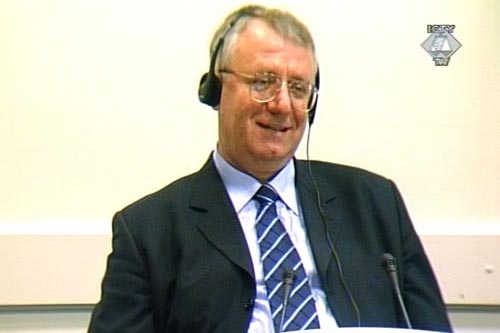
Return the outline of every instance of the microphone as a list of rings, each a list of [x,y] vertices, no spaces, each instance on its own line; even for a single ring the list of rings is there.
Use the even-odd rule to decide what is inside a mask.
[[[404,301],[402,297],[399,285],[397,274],[398,269],[396,260],[394,256],[389,253],[385,253],[382,257],[381,265],[385,270],[389,277],[391,281],[393,289],[397,297],[399,305],[404,317],[406,325],[408,329],[412,329],[412,325],[409,318]]]
[[[285,269],[283,273],[282,285],[283,289],[283,305],[278,333],[280,333],[283,331],[283,327],[287,306],[288,308],[288,303],[290,296],[291,290],[294,282],[296,278],[296,274],[294,270]]]

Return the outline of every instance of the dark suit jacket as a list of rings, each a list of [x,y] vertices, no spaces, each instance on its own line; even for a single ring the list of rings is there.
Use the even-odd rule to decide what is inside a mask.
[[[115,215],[113,222],[113,250],[108,259],[106,272],[102,285],[102,299],[95,307],[88,332],[149,332],[246,333],[251,317],[255,290],[254,273],[244,235],[227,193],[211,158],[199,172],[176,181],[165,188],[134,203]],[[359,309],[361,326],[404,327],[404,322],[388,278],[380,264],[382,254],[388,252],[395,256],[399,264],[399,277],[404,299],[414,328],[445,331],[451,331],[445,308],[433,273],[395,185],[389,180],[359,169],[322,162],[311,162],[312,171],[320,192],[321,215],[316,199],[317,195],[305,161],[296,161],[296,182],[308,234],[319,275],[330,306],[339,326],[358,326],[353,301]],[[327,239],[328,234],[338,254],[337,262]],[[343,274],[339,275],[339,264]]]

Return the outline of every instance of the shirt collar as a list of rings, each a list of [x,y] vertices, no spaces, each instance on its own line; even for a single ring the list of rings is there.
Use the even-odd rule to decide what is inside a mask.
[[[237,213],[250,201],[261,186],[261,182],[255,178],[235,168],[224,159],[216,149],[213,154],[213,158],[216,168],[220,175],[233,204]],[[295,167],[292,158],[278,173],[269,183],[277,192],[284,204],[296,214],[298,215],[298,207],[295,188]]]

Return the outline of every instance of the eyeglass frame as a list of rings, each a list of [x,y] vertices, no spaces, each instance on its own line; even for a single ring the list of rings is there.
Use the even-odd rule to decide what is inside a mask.
[[[298,82],[305,83],[308,89],[307,95],[309,96],[307,100],[306,108],[304,110],[305,113],[309,113],[313,108],[318,94],[318,90],[313,83],[304,80],[290,79],[284,79],[272,72],[258,72],[254,74],[247,74],[225,68],[218,71],[221,74],[231,74],[241,79],[247,83],[249,87],[249,94],[253,101],[262,104],[270,102],[274,100],[285,84],[286,85],[292,106],[296,107],[293,102],[295,100],[302,101],[300,98],[294,97],[291,92],[290,83]],[[259,76],[263,76],[272,77],[277,80],[275,84],[279,84],[279,87],[273,92],[271,97],[264,99],[259,99],[254,95],[264,92],[270,91],[274,84],[272,84],[264,91],[259,91],[254,87]]]

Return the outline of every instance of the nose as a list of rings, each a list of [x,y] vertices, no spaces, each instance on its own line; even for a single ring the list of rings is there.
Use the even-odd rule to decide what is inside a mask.
[[[292,101],[290,96],[286,82],[282,82],[280,89],[276,93],[275,98],[267,103],[269,111],[277,113],[288,113],[293,111]]]

